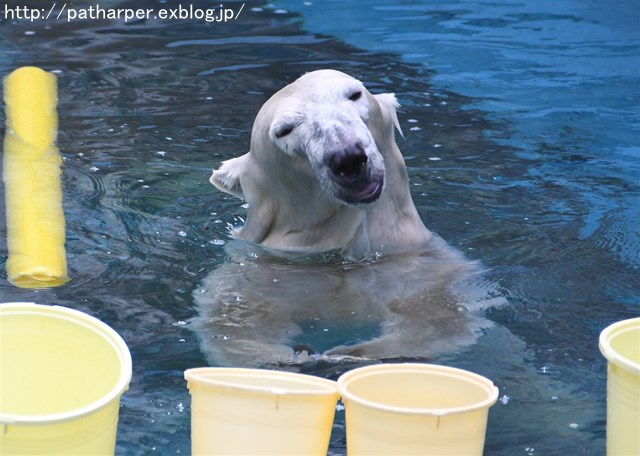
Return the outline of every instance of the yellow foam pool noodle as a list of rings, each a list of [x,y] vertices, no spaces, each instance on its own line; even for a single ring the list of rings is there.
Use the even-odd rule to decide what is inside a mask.
[[[57,106],[57,83],[55,75],[34,67],[23,67],[14,71],[4,79],[4,96],[6,119],[6,132],[4,140],[3,178],[5,186],[8,258],[6,265],[8,280],[16,286],[25,288],[53,287],[68,281],[65,245],[65,225],[60,177],[62,160],[55,143],[58,129]]]

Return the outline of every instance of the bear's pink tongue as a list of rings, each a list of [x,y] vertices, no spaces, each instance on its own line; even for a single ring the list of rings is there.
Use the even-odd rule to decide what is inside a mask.
[[[361,202],[367,203],[375,201],[379,195],[377,195],[380,185],[378,182],[372,182],[361,191],[355,194],[355,198]]]

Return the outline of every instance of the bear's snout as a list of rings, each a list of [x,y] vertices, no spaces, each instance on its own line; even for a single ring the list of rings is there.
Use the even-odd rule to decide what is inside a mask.
[[[329,153],[327,159],[327,165],[332,174],[332,178],[339,188],[338,197],[345,202],[350,204],[365,203],[371,203],[377,200],[382,192],[384,180],[384,171],[371,164],[364,147],[359,141]]]
[[[330,154],[328,165],[334,175],[339,179],[350,180],[356,179],[366,172],[366,165],[368,160],[364,149],[361,143],[358,142],[344,149],[336,151]]]

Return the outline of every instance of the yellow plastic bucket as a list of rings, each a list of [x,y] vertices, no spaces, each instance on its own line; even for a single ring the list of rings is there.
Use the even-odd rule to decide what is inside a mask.
[[[131,357],[125,342],[114,330],[102,322],[82,312],[58,306],[48,306],[31,303],[3,303],[0,307],[0,455],[36,454],[77,455],[114,455],[120,397],[128,387],[132,372]]]
[[[489,407],[497,401],[498,390],[491,381],[481,376],[464,370],[436,365],[407,363],[374,365],[355,369],[344,374],[337,380],[346,412],[347,454],[352,455],[481,455],[483,451]]]
[[[599,340],[600,350],[608,361],[607,390],[607,452],[608,456],[621,455],[640,455],[640,318],[634,318],[614,323],[601,332]]]
[[[328,448],[336,404],[339,397],[337,384],[329,380],[307,375],[267,370],[232,368],[205,368],[186,369],[185,376],[191,396],[191,431],[193,455],[326,455]]]

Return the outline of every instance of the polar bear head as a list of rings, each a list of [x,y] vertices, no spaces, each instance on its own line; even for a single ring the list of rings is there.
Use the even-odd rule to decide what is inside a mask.
[[[384,160],[366,123],[371,116],[371,100],[361,82],[342,73],[327,71],[309,73],[287,89],[287,103],[274,103],[273,109],[266,108],[258,115],[257,124],[261,124],[261,113],[269,118],[268,138],[285,155],[300,155],[309,163],[310,169],[326,197],[348,204],[365,204],[375,202],[382,193],[385,173]],[[261,131],[254,132],[259,136]]]
[[[394,140],[394,127],[400,130],[396,113],[397,102],[393,94],[372,95],[359,80],[336,70],[319,70],[304,75],[272,96],[261,108],[253,124],[250,151],[243,156],[226,161],[213,174],[210,180],[217,188],[246,200],[250,204],[246,225],[234,233],[237,237],[278,249],[289,250],[322,251],[334,249],[352,249],[356,243],[366,250],[371,248],[370,212],[381,212],[380,222],[386,217],[394,217],[397,210],[417,216],[409,194],[404,162]],[[422,232],[426,231],[419,219],[410,221]],[[382,233],[382,238],[396,237],[398,233]],[[376,239],[377,244],[385,244],[386,239]],[[376,226],[373,232],[381,232],[381,226]]]

